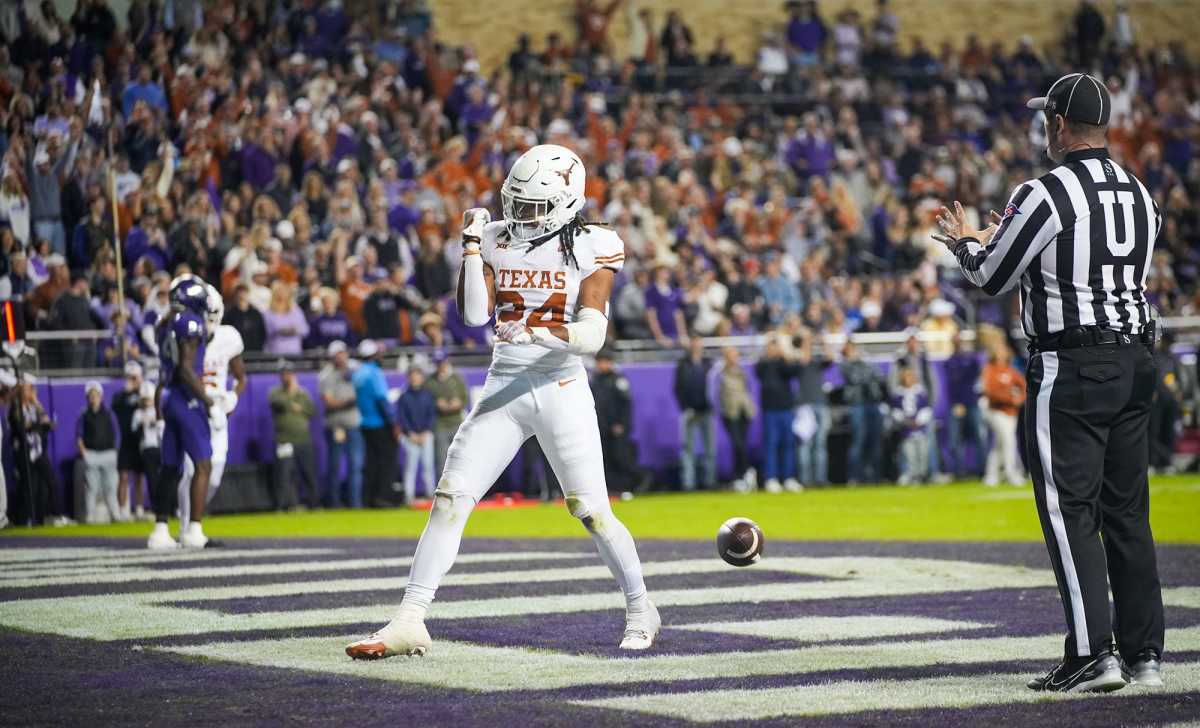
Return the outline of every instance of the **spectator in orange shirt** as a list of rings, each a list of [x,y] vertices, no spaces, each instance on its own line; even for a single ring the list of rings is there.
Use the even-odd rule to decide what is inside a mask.
[[[342,308],[354,331],[361,336],[365,333],[366,327],[363,312],[364,303],[372,291],[372,286],[363,279],[363,267],[361,262],[356,256],[351,256],[345,259],[345,274],[340,286],[340,292]]]
[[[1017,445],[1017,419],[1018,413],[1026,398],[1026,382],[1022,374],[1011,365],[1011,352],[1002,344],[994,348],[982,372],[983,395],[987,402],[986,421],[993,434],[993,444],[987,458],[984,484],[988,486],[998,485],[1002,469],[1006,481],[1013,485],[1021,485],[1025,479],[1018,456]]]
[[[278,280],[294,285],[299,282],[299,277],[295,268],[283,258],[283,245],[279,238],[268,238],[264,246],[265,255],[268,268],[267,272],[272,281]]]

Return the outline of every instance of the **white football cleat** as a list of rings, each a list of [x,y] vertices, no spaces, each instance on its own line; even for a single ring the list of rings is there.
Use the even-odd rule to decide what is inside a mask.
[[[775,478],[771,478],[766,481],[764,485],[764,490],[770,494],[777,494],[782,492],[782,487],[779,481]]]
[[[346,654],[356,660],[374,660],[398,655],[413,656],[424,656],[431,647],[432,641],[423,621],[419,620],[396,618],[369,637],[349,645],[345,649]]]
[[[648,608],[646,611],[632,614],[627,613],[626,627],[619,648],[626,650],[645,650],[651,647],[661,628],[661,619],[658,611],[652,602],[647,601]]]
[[[181,534],[180,541],[180,547],[190,549],[203,549],[208,545],[209,540],[203,532],[201,525],[193,521],[189,526],[185,533]]]
[[[168,527],[166,523],[156,523],[147,541],[147,548],[151,550],[174,550],[180,546],[171,536]]]
[[[783,488],[788,492],[802,492],[804,489],[803,485],[795,478],[787,478],[783,484]]]

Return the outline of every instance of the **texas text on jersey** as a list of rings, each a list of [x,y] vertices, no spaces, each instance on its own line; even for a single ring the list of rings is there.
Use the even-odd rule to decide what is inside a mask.
[[[549,326],[571,323],[575,318],[581,281],[602,268],[620,271],[624,261],[624,246],[619,236],[609,228],[598,225],[590,225],[574,237],[574,255],[579,265],[566,261],[557,236],[536,246],[509,238],[505,220],[490,222],[484,229],[479,249],[484,263],[491,267],[495,276],[495,312],[497,322],[522,321],[529,327]],[[494,371],[513,371],[531,368],[543,371],[553,371],[572,367],[579,363],[579,356],[569,351],[509,344],[497,341],[491,366]]]

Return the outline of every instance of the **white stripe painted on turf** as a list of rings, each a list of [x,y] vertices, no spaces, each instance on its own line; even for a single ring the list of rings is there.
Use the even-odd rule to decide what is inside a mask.
[[[1043,374],[1036,399],[1036,433],[1039,457],[1045,485],[1045,498],[1047,511],[1062,565],[1068,593],[1077,646],[1077,655],[1086,656],[1091,654],[1087,623],[1081,590],[1061,509],[1054,475],[1050,423],[1051,398],[1059,368],[1058,352],[1041,352]]]
[[[782,557],[762,562],[753,568],[759,571],[783,572],[836,580],[890,578],[911,568],[923,582],[930,566],[936,569],[949,564],[949,570],[943,569],[943,579],[962,567],[963,562],[876,558],[830,558]],[[405,576],[373,579],[353,579],[205,588],[170,592],[170,601],[205,601],[217,599],[271,597],[298,594],[379,591],[403,589],[407,582]],[[611,580],[611,572],[604,565],[563,568],[447,574],[441,586],[478,586],[494,584],[530,584],[563,581]],[[654,577],[728,572],[730,567],[717,558],[643,562],[643,574],[650,579],[648,586],[655,590]],[[835,584],[805,583],[805,598],[821,598],[832,590],[837,596],[845,593],[841,580]],[[985,578],[1006,579],[1003,573],[989,572]],[[437,604],[456,603],[454,599],[442,597]],[[599,559],[592,554],[581,554],[585,558]],[[972,564],[968,568],[974,570],[984,565]]]
[[[206,601],[216,599],[269,597],[297,594],[400,590],[407,585],[407,576],[371,579],[352,579],[224,587],[190,590],[173,593],[171,601]],[[531,584],[557,582],[595,580],[612,581],[611,572],[605,565],[528,570],[497,571],[449,574],[442,580],[441,586],[478,586],[498,584]],[[717,559],[708,559],[649,562],[643,562],[643,574],[648,577],[673,575],[706,574],[729,571],[729,566]],[[579,554],[580,558],[600,559],[594,554]],[[441,597],[437,603],[446,603],[454,600]],[[776,568],[771,571],[789,571],[782,568]]]
[[[903,615],[883,616],[805,617],[783,619],[701,623],[676,626],[681,629],[761,637],[802,642],[832,642],[853,639],[872,638],[902,635],[930,634],[988,628],[996,625],[981,622],[949,620]]]
[[[170,590],[168,584],[153,592],[85,596],[0,602],[0,625],[34,631],[101,640],[160,637],[175,634],[195,634],[213,631],[242,631],[372,623],[382,621],[394,612],[395,603],[229,615],[212,611],[171,606],[173,601],[254,596],[270,593],[318,593],[326,586],[324,581],[282,584]],[[817,600],[1004,588],[1033,588],[1054,585],[1049,572],[1017,566],[941,560],[873,557],[794,558],[771,558],[770,568],[826,577],[828,581],[791,583],[782,582],[732,587],[657,590],[652,593],[658,606],[667,606]],[[560,613],[624,608],[623,596],[611,588],[588,594],[540,595],[490,599],[438,600],[429,613],[432,620]],[[506,558],[495,554],[464,554],[460,561],[489,559],[502,561]],[[348,561],[333,562],[333,569],[347,568]],[[150,579],[170,581],[160,573]],[[221,572],[227,575],[236,572],[231,568]]]
[[[31,548],[33,547],[11,546],[22,541],[18,536],[13,539],[0,540],[0,564],[20,564],[55,561],[60,561],[109,559],[122,560],[144,556],[156,556],[156,558],[168,559],[176,555],[201,553],[205,554],[217,552],[189,552],[183,549],[176,552],[149,552],[144,548],[111,548],[92,546]],[[257,553],[272,552],[276,554],[290,550],[297,550],[318,553],[328,549],[319,548],[285,549],[268,548],[256,549]]]
[[[1162,589],[1162,594],[1164,606],[1192,608],[1193,609],[1200,609],[1200,587],[1174,587]]]
[[[572,702],[578,705],[624,710],[702,722],[756,720],[778,717],[811,717],[872,711],[950,708],[1096,698],[1086,693],[1037,693],[1024,687],[1028,674],[993,674],[989,675],[943,677],[909,680],[846,681],[777,688],[651,694]],[[1172,665],[1167,687],[1154,689],[1155,694],[1192,691],[1200,680],[1200,662]],[[1111,700],[1146,693],[1135,688],[1126,688],[1107,697]],[[1120,703],[1113,703],[1113,711],[1120,711]]]
[[[741,678],[774,675],[799,675],[838,670],[973,664],[1003,661],[1050,661],[1062,658],[1061,637],[1056,635],[1014,638],[945,639],[846,646],[822,645],[794,649],[690,655],[656,654],[617,658],[569,654],[540,649],[489,646],[437,640],[435,633],[433,646],[425,658],[396,658],[382,662],[354,662],[347,658],[341,648],[362,635],[271,639],[158,648],[163,651],[253,665],[351,675],[455,689],[497,691],[569,688],[586,685],[658,683],[680,680]],[[1169,630],[1166,638],[1175,650],[1200,649],[1200,627]],[[673,642],[694,637],[665,633],[653,650],[668,650]],[[712,705],[706,705],[709,715],[732,718]],[[1023,682],[1027,675],[1008,692],[1026,693]],[[1175,683],[1170,675],[1177,668],[1172,664],[1166,677]],[[621,634],[614,630],[613,645]]]
[[[22,576],[0,581],[0,587],[31,587],[67,584],[116,584],[135,581],[168,581],[182,579],[287,574],[296,574],[363,569],[377,569],[407,567],[411,564],[411,557],[369,558],[254,564],[231,566],[209,566],[173,569],[126,569],[117,564],[110,568],[66,575],[56,568],[48,567],[36,576]],[[510,553],[492,553],[464,554],[457,559],[457,563],[518,562],[522,561],[576,559],[588,555],[558,552],[514,552]]]
[[[197,550],[185,549],[169,552],[158,552],[119,550],[111,550],[91,556],[82,556],[77,558],[47,559],[32,561],[20,561],[3,565],[4,572],[0,574],[0,581],[17,577],[26,578],[33,576],[56,576],[68,573],[88,573],[105,571],[113,568],[144,564],[173,563],[184,563],[194,561],[222,561],[234,559],[332,555],[345,553],[338,549],[316,548],[301,548],[297,549],[227,549]]]
[[[797,601],[980,590],[996,588],[1032,588],[1054,585],[1050,572],[1015,566],[922,559],[837,557],[819,558],[770,559],[771,569],[781,570],[781,562],[792,561],[794,566],[783,570],[828,577],[831,581],[800,583],[772,583],[743,586],[650,591],[655,604],[661,607],[749,602]],[[587,595],[535,595],[503,598],[436,601],[429,613],[431,619],[450,619],[575,612],[602,609],[624,609],[624,598],[618,592],[606,591]],[[340,608],[255,614],[271,627],[286,626],[292,621],[308,624],[324,619],[347,624],[373,621],[394,611],[392,603]]]

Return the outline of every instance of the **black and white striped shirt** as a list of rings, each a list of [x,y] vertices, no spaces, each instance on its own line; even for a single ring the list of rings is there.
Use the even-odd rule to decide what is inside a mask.
[[[1111,160],[1106,149],[1090,149],[1068,153],[1063,163],[1042,176],[1016,187],[997,231],[986,247],[973,240],[958,244],[955,253],[965,276],[993,296],[1020,284],[1023,327],[1029,338],[1044,336],[1078,325],[1091,325],[1137,335],[1151,319],[1152,311],[1143,291],[1155,240],[1162,226],[1159,210],[1142,182]]]

